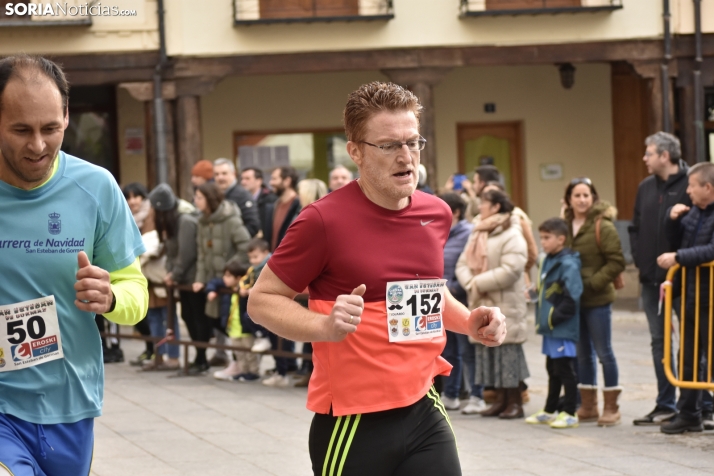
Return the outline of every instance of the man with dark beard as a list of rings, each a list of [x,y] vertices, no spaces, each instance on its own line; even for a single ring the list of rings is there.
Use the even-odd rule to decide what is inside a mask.
[[[289,227],[301,211],[300,201],[297,192],[297,184],[299,179],[297,171],[292,166],[283,166],[273,170],[269,184],[278,197],[276,201],[266,206],[266,219],[264,225],[264,237],[270,244],[271,253],[277,248],[285,235]],[[289,367],[296,367],[295,359],[280,357],[275,357],[276,365],[276,372],[262,383],[267,386],[284,387],[291,385],[287,373]],[[294,351],[294,342],[285,338],[282,342],[281,350]],[[270,331],[269,336],[273,350],[278,350],[278,336]]]

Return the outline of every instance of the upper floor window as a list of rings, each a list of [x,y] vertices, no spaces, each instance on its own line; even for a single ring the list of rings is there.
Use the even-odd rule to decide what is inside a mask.
[[[567,13],[603,11],[609,11],[622,8],[622,0],[461,0],[461,17],[529,14],[550,13]]]
[[[392,0],[234,0],[235,21],[236,25],[245,25],[263,23],[279,23],[325,21],[383,20],[388,20],[393,18]]]

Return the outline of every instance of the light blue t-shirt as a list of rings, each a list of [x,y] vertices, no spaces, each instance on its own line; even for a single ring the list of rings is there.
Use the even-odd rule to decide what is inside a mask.
[[[144,251],[141,236],[126,202],[115,180],[108,171],[60,151],[58,170],[46,184],[27,192],[0,181],[0,305],[6,305],[51,295],[55,296],[63,349],[65,358],[14,371],[0,372],[0,412],[37,424],[71,423],[100,415],[103,401],[104,372],[100,337],[92,313],[80,311],[74,304],[78,249],[85,250],[92,264],[111,272],[128,267]]]

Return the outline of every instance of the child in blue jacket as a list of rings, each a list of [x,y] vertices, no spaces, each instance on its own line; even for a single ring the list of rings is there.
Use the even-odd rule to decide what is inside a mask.
[[[549,377],[548,395],[544,409],[525,419],[527,423],[538,424],[548,424],[553,428],[573,428],[578,426],[578,419],[576,415],[577,390],[576,359],[576,344],[579,339],[579,303],[583,288],[580,271],[581,265],[579,254],[564,246],[569,232],[567,223],[559,218],[551,218],[542,223],[539,228],[541,246],[546,255],[540,263],[538,282],[538,301],[536,305],[536,332],[544,336],[542,351],[546,356],[546,366]],[[562,388],[564,388],[563,412],[557,413],[556,409]]]

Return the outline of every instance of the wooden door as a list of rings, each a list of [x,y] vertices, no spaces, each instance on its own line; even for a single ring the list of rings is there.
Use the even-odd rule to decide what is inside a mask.
[[[612,68],[612,101],[616,204],[618,211],[618,220],[632,220],[638,184],[648,175],[647,169],[642,159],[645,148],[644,141],[649,133],[650,94],[647,80],[640,78],[627,63],[615,63]]]
[[[526,210],[526,186],[524,160],[524,156],[522,148],[522,122],[503,122],[495,123],[457,124],[458,149],[459,157],[459,172],[467,175],[471,181],[476,166],[491,164],[497,167],[503,176],[505,188],[516,205]]]

